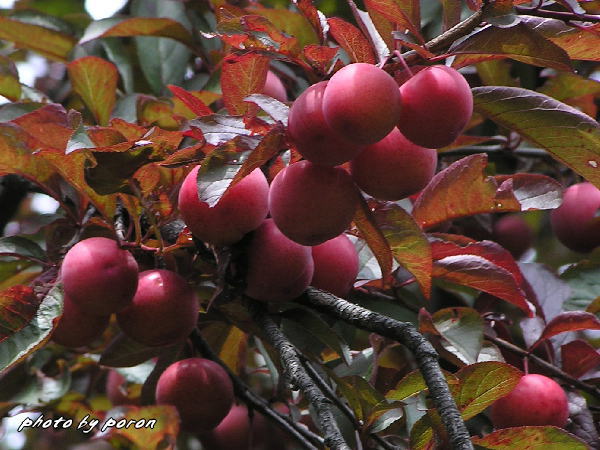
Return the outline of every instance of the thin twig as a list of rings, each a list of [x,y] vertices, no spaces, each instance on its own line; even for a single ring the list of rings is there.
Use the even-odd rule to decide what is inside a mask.
[[[600,399],[600,389],[594,386],[581,381],[571,376],[560,369],[544,360],[513,344],[502,339],[486,335],[486,338],[498,346],[510,351],[520,356],[527,358],[533,362],[567,383],[580,389]]]
[[[333,450],[351,450],[342,435],[331,409],[331,402],[317,386],[305,370],[298,352],[291,342],[286,338],[274,321],[265,311],[264,307],[253,302],[249,304],[253,317],[264,332],[266,338],[278,353],[286,374],[291,384],[303,392],[306,398],[315,408],[319,421],[319,426],[324,433],[325,445]]]
[[[448,433],[450,442],[453,449],[466,450],[472,450],[473,448],[468,431],[458,409],[439,365],[439,356],[429,341],[415,329],[411,323],[401,322],[346,301],[326,292],[309,286],[301,301],[330,315],[361,328],[395,340],[406,346],[414,355],[420,370],[425,380],[434,404]]]
[[[256,410],[294,437],[304,448],[314,450],[323,446],[324,439],[294,422],[287,416],[282,414],[270,407],[268,403],[259,396],[252,392],[245,382],[230,370],[208,345],[196,329],[190,337],[194,345],[200,352],[205,357],[221,365],[227,372],[233,384],[236,395],[241,398],[252,408]]]
[[[600,15],[594,15],[582,13],[582,14],[564,11],[555,11],[537,8],[536,7],[532,8],[520,6],[514,6],[515,10],[522,15],[527,15],[561,20],[567,22],[571,21],[590,22],[600,22]]]

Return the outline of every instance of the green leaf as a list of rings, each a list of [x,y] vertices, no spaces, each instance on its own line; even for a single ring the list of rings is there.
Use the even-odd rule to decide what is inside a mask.
[[[134,85],[135,77],[133,63],[127,52],[125,46],[122,41],[116,38],[108,38],[102,40],[102,45],[106,53],[107,58],[117,67],[123,86],[124,94],[132,94],[135,90]]]
[[[148,347],[138,343],[129,338],[122,333],[120,333],[111,341],[102,353],[98,364],[111,367],[133,367],[141,364],[153,357],[158,356],[164,347]]]
[[[432,319],[435,327],[442,337],[448,341],[454,348],[459,353],[459,357],[468,364],[472,364],[477,362],[479,354],[482,348],[483,340],[484,322],[479,313],[472,308],[460,307],[441,309],[432,315]]]
[[[137,55],[144,75],[154,93],[159,96],[167,93],[166,85],[170,84],[181,86],[183,82],[191,52],[186,46],[172,39],[152,36],[136,36]],[[138,1],[133,3],[132,9],[137,16],[151,16],[172,19],[185,27],[190,27],[185,10],[185,6],[182,2],[171,0],[162,0],[158,2],[144,2]]]
[[[453,65],[460,67],[482,60],[482,55],[486,55],[491,58],[506,57],[529,64],[545,67],[549,67],[559,70],[567,71],[571,70],[571,63],[568,55],[563,49],[537,32],[532,30],[522,23],[518,23],[514,26],[506,28],[495,27],[490,25],[473,34],[450,49],[450,52],[459,54]]]
[[[327,323],[316,314],[310,310],[295,308],[296,309],[288,310],[281,315],[288,321],[294,322],[301,327],[304,331],[317,339],[322,343],[337,353],[344,361],[349,366],[352,360],[350,353],[350,349],[348,345],[340,335]]]
[[[584,260],[568,268],[565,272],[561,274],[561,279],[565,280],[571,289],[570,297],[563,304],[564,310],[571,311],[578,311],[585,310],[596,298],[600,298],[600,264],[596,252],[593,252],[590,259]]]
[[[470,365],[465,367],[455,374],[460,379],[460,388],[455,398],[457,404],[464,420],[468,420],[484,410],[497,400],[511,392],[520,380],[523,374],[513,366],[503,363],[490,361]]]
[[[586,444],[571,434],[559,428],[551,426],[527,426],[501,429],[491,433],[482,438],[476,437],[472,438],[472,442],[479,448],[490,450],[586,450],[590,449]]]
[[[562,72],[548,79],[544,85],[537,91],[561,101],[580,97],[588,95],[600,95],[600,82],[595,80],[586,78],[572,73]]]
[[[415,370],[402,378],[393,389],[386,394],[386,400],[392,400],[401,401],[407,398],[425,390],[428,389],[422,374],[419,370]],[[458,378],[454,375],[450,373],[444,372],[444,375],[446,380],[450,386],[457,386],[459,382]]]
[[[48,341],[53,330],[53,321],[62,314],[63,304],[63,297],[62,286],[57,285],[49,291],[40,304],[32,320],[24,327],[1,343],[0,344],[0,372],[16,364],[35,351]]]
[[[19,74],[13,61],[2,55],[0,55],[0,95],[5,97],[12,101],[18,101],[21,96],[21,85],[19,81]]]
[[[600,186],[600,125],[592,118],[574,108],[545,95],[521,88],[503,87],[478,87],[473,89],[475,108],[479,113],[505,127],[521,134],[524,138],[549,151],[554,157],[574,170],[597,186]]]
[[[319,43],[318,36],[308,20],[304,16],[287,9],[257,8],[251,8],[252,12],[267,18],[276,28],[298,39],[299,46],[303,48],[307,45]]]
[[[6,254],[17,257],[30,258],[43,261],[46,259],[46,255],[43,249],[36,243],[30,240],[20,236],[11,236],[9,237],[0,238],[0,255]]]
[[[91,22],[78,44],[82,44],[98,38],[117,37],[146,36],[169,38],[191,47],[194,45],[192,36],[188,30],[179,22],[170,18],[158,17],[136,17],[127,19],[117,18],[110,18]]]
[[[26,23],[16,20],[4,17],[0,17],[0,39],[6,40],[14,43],[17,47],[32,50],[50,59],[62,62],[67,62],[68,57],[76,42],[75,38],[64,33],[52,29],[37,25]]]
[[[107,126],[116,99],[116,89],[118,78],[117,68],[111,63],[104,59],[93,56],[87,56],[76,60],[70,63],[67,68],[73,89],[81,98],[91,112],[99,125]]]
[[[432,257],[431,247],[426,236],[410,214],[398,205],[391,204],[376,212],[377,221],[390,247],[395,260],[414,275],[425,297],[429,298],[431,291]]]

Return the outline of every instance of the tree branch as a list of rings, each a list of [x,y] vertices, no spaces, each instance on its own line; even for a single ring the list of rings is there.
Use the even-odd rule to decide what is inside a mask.
[[[471,33],[482,22],[484,15],[484,8],[482,8],[463,21],[452,27],[443,33],[424,44],[424,47],[431,52],[438,52],[447,49],[456,40]],[[413,63],[421,57],[414,49],[401,54],[407,64]],[[403,63],[394,63],[386,66],[386,70],[392,72],[403,69]]]
[[[263,330],[267,339],[278,353],[286,374],[291,384],[302,391],[310,403],[315,407],[319,420],[319,425],[325,436],[325,445],[333,450],[351,450],[344,440],[331,410],[331,402],[316,385],[304,368],[297,350],[281,331],[270,316],[266,314],[262,306],[253,301],[250,305],[251,312],[257,323]]]
[[[304,365],[309,375],[326,396],[342,411],[351,422],[356,429],[359,429],[362,425],[357,419],[349,406],[341,400],[334,390],[312,365],[310,361],[305,357],[301,356]],[[369,433],[369,437],[377,442],[386,450],[394,450],[394,447],[375,433]]]
[[[300,426],[288,417],[271,408],[265,400],[251,391],[244,381],[231,371],[214,352],[202,337],[198,331],[194,330],[190,337],[194,345],[200,352],[205,357],[217,363],[226,370],[233,384],[236,395],[241,398],[252,408],[259,412],[295,438],[305,449],[314,450],[323,446],[323,438]]]
[[[328,293],[310,286],[305,293],[302,302],[320,310],[339,319],[361,328],[395,340],[406,346],[415,356],[417,363],[429,389],[430,395],[446,429],[453,449],[468,450],[473,449],[469,434],[459,412],[439,365],[439,356],[433,347],[415,328],[412,324],[398,321],[354,304]]]
[[[510,351],[520,356],[528,358],[535,363],[554,375],[567,383],[580,389],[600,399],[600,389],[592,385],[583,382],[571,376],[552,364],[540,358],[513,344],[502,339],[486,335],[485,338],[498,346]]]
[[[580,14],[572,12],[547,10],[538,8],[532,8],[514,5],[514,9],[521,15],[527,15],[561,20],[567,22],[571,21],[590,22],[600,22],[600,15]]]

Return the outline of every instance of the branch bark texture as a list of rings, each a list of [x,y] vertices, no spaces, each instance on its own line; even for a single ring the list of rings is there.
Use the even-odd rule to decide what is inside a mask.
[[[288,379],[293,386],[302,391],[306,398],[314,407],[319,419],[319,425],[325,435],[325,445],[333,450],[351,450],[344,440],[331,409],[332,403],[317,386],[305,369],[298,351],[282,332],[271,317],[267,314],[262,306],[253,303],[250,308],[258,325],[263,329],[265,336],[278,353]]]
[[[472,450],[473,446],[467,429],[449,389],[439,365],[439,356],[431,344],[416,329],[412,324],[395,320],[357,305],[315,288],[309,287],[306,292],[304,302],[317,309],[360,328],[400,342],[408,348],[414,355],[420,370],[426,382],[434,404],[448,433],[452,448],[459,450]]]

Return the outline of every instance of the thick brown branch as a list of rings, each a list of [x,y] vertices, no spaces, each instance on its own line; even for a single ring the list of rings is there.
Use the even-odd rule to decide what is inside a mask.
[[[446,429],[453,449],[467,450],[473,448],[468,431],[452,396],[439,365],[439,356],[433,347],[415,328],[412,324],[395,320],[357,305],[315,288],[309,287],[302,301],[307,304],[332,316],[361,328],[395,340],[406,346],[415,356],[417,363],[429,389],[430,395]]]
[[[287,339],[273,320],[265,311],[262,306],[252,302],[251,311],[256,321],[263,331],[266,338],[278,353],[288,379],[293,386],[302,391],[306,398],[315,408],[319,421],[319,426],[325,435],[325,445],[333,450],[351,450],[343,438],[332,412],[330,401],[317,386],[305,370],[298,352],[291,342]]]

